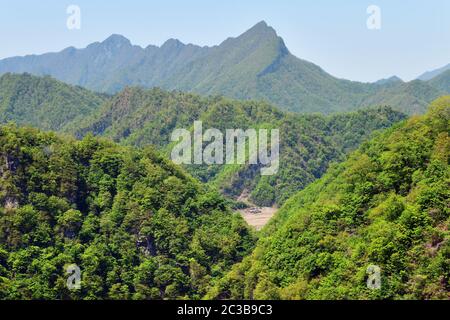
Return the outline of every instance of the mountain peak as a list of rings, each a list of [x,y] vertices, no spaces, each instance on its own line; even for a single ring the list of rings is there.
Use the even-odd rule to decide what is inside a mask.
[[[284,43],[283,39],[277,35],[275,29],[270,26],[264,21],[261,21],[236,38],[229,38],[223,43],[236,42],[247,45],[252,43],[254,48],[269,43],[277,48],[277,50],[281,55],[285,55],[289,52]]]
[[[130,40],[123,36],[118,34],[113,34],[110,36],[101,43],[104,45],[115,47],[131,46],[131,44]]]
[[[256,24],[255,23],[254,29],[255,27],[264,28],[270,28],[266,22],[267,21],[262,20],[261,21]]]
[[[381,79],[375,82],[375,84],[382,85],[395,83],[399,83],[403,82],[403,80],[397,76],[393,75],[395,76],[388,77],[390,78]]]
[[[181,41],[177,39],[171,38],[164,42],[164,44],[160,47],[163,48],[169,48],[171,49],[180,47],[185,45],[181,42]]]
[[[248,34],[255,35],[262,35],[274,37],[278,37],[276,31],[271,27],[270,27],[264,20],[259,22],[251,28],[244,33],[243,35]]]

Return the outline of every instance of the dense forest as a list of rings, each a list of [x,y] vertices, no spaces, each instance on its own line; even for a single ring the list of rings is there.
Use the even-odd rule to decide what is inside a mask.
[[[426,115],[413,117],[404,123],[397,125],[364,144],[344,162],[333,166],[326,175],[289,199],[276,216],[264,229],[253,253],[238,264],[208,293],[207,298],[260,299],[450,299],[450,229],[449,190],[450,176],[449,163],[450,141],[449,137],[450,97],[444,97],[434,102]],[[368,269],[371,265],[380,268],[381,290],[373,290],[367,286]]]
[[[249,253],[254,243],[254,237],[240,216],[231,212],[220,195],[209,190],[150,148],[139,150],[121,146],[89,136],[80,141],[58,137],[54,134],[10,125],[0,128],[0,299],[150,299],[201,298],[212,281]],[[83,272],[81,289],[72,291],[67,289],[65,267],[75,263]]]
[[[343,160],[346,154],[370,136],[373,131],[389,127],[393,124],[406,118],[405,115],[388,107],[373,108],[330,116],[283,113],[267,103],[255,101],[240,101],[219,97],[210,97],[204,98],[197,95],[179,92],[169,92],[159,89],[127,88],[113,98],[74,130],[67,130],[79,138],[90,132],[112,139],[122,144],[135,146],[156,145],[169,157],[172,146],[170,139],[172,131],[177,128],[191,128],[196,120],[202,121],[204,128],[216,128],[223,132],[227,129],[276,128],[280,130],[280,171],[273,176],[261,178],[258,165],[238,165],[234,166],[206,165],[185,166],[192,175],[218,189],[226,195],[236,199],[245,189],[255,204],[269,206],[275,204],[280,205],[294,193],[319,177],[325,172],[330,162]]]
[[[205,128],[217,128],[223,132],[227,129],[276,128],[280,130],[280,169],[277,175],[261,178],[258,165],[216,166],[197,165],[185,167],[193,176],[217,189],[232,199],[236,199],[244,192],[249,194],[249,201],[262,206],[281,205],[287,199],[323,174],[331,162],[342,161],[348,152],[353,150],[376,130],[386,128],[407,117],[389,107],[380,107],[365,109],[354,112],[325,116],[317,114],[302,115],[282,112],[271,105],[260,101],[241,101],[228,99],[220,96],[204,97],[194,94],[157,89],[127,88],[112,97],[102,96],[80,88],[67,85],[48,77],[40,78],[26,74],[22,75],[7,74],[0,78],[0,101],[6,111],[4,123],[10,120],[22,125],[29,125],[46,130],[52,129],[81,138],[91,132],[95,135],[109,138],[123,145],[139,147],[153,145],[169,157],[173,145],[169,139],[175,128],[191,128],[196,120],[202,120]]]
[[[310,115],[279,114],[271,108],[254,103],[232,103],[224,101],[209,109],[206,113],[201,116],[205,127],[212,127],[224,130],[230,126],[245,129],[254,127],[275,128],[280,129],[280,165],[278,173],[270,176],[260,176],[259,165],[225,166],[188,166],[187,170],[195,176],[220,190],[223,194],[236,198],[243,192],[248,192],[253,203],[262,206],[281,205],[296,192],[302,189],[325,173],[330,163],[343,160],[348,153],[353,150],[376,130],[389,127],[395,123],[404,119],[406,116],[387,107],[373,108],[350,113],[339,114],[334,116]]]
[[[368,299],[450,299],[449,140],[450,96],[434,101],[426,115],[410,117],[388,106],[372,107],[352,112],[331,114],[297,114],[281,111],[265,101],[234,100],[220,96],[203,96],[184,92],[128,87],[112,96],[65,84],[49,77],[6,74],[0,80],[0,299]],[[231,129],[280,128],[280,171],[272,176],[260,176],[259,165],[218,165],[178,166],[168,160],[173,143],[169,137],[175,128],[191,129],[195,120],[202,120],[204,128]],[[281,206],[280,210],[261,232],[254,232],[234,210],[243,205],[236,200],[247,193],[252,203],[259,206]],[[420,106],[435,95],[434,89],[427,90],[421,82],[402,83],[394,79],[379,84],[391,93],[388,104],[396,104],[401,97],[387,87],[402,87],[409,98],[410,113],[420,112]],[[80,290],[68,290],[66,268],[74,263],[83,271]],[[373,264],[381,269],[381,291],[367,288],[367,268]],[[438,76],[439,84],[447,85],[448,71]]]
[[[62,82],[56,81],[50,77],[38,77],[27,74],[6,74],[0,77],[0,123],[14,122],[19,125],[28,125],[40,128],[44,130],[53,130],[60,131],[70,123],[79,123],[87,116],[99,108],[108,98],[104,95],[95,93],[83,88],[69,85]]]

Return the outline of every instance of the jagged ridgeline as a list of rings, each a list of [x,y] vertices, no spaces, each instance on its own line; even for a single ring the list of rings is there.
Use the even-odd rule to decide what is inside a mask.
[[[282,109],[297,112],[311,112],[330,113],[342,111],[350,111],[374,105],[389,105],[398,110],[407,114],[424,113],[428,104],[437,97],[450,93],[450,86],[437,78],[430,81],[436,73],[428,74],[421,80],[406,82],[394,77],[373,83],[365,83],[340,79],[331,75],[315,64],[298,58],[289,51],[282,38],[278,36],[275,30],[262,21],[237,37],[227,39],[217,46],[209,47],[186,44],[174,39],[167,40],[161,47],[150,45],[144,48],[134,45],[123,36],[113,35],[101,42],[95,42],[82,49],[70,47],[56,53],[7,58],[0,61],[0,74],[8,72],[20,73],[27,72],[37,75],[50,75],[69,84],[78,85],[100,92],[116,93],[128,86],[160,87],[169,90],[179,90],[193,92],[204,95],[214,95],[218,94],[237,99],[249,99],[266,100]]]
[[[253,254],[240,263],[209,292],[208,298],[304,299],[450,299],[450,196],[449,141],[450,97],[443,97],[433,103],[426,115],[413,117],[407,121],[390,129],[364,144],[343,163],[332,167],[326,175],[287,201],[275,218],[266,226]],[[367,285],[369,265],[380,268],[381,289]]]
[[[195,180],[151,149],[138,150],[88,136],[79,142],[33,129],[7,125],[0,128],[0,299],[101,299],[105,298],[120,299],[198,298],[205,294],[211,281],[220,276],[249,252],[254,243],[254,239],[240,216],[229,211],[220,195],[207,191]],[[81,289],[69,291],[66,285],[67,277],[65,268],[75,263],[81,270]]]

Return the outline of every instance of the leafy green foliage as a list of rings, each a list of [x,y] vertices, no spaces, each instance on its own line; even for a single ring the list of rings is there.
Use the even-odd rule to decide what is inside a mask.
[[[259,205],[281,204],[295,192],[301,189],[324,173],[330,162],[341,160],[347,152],[353,149],[375,130],[387,127],[402,119],[403,115],[388,108],[379,108],[328,117],[316,115],[298,115],[283,113],[265,102],[231,100],[221,97],[203,97],[193,94],[178,92],[169,92],[159,89],[127,88],[110,99],[77,87],[71,87],[48,77],[40,78],[26,74],[22,75],[7,74],[0,78],[0,106],[4,106],[3,122],[14,121],[21,125],[32,125],[45,130],[52,129],[82,137],[89,132],[106,137],[126,145],[138,146],[153,145],[164,151],[169,156],[172,145],[169,137],[175,128],[190,128],[195,120],[203,120],[205,127],[223,130],[235,128],[281,128],[281,166],[279,174],[270,178],[261,178],[259,166],[188,166],[187,170],[202,181],[207,182],[229,196],[236,198],[245,190],[249,192],[253,201]]]
[[[195,180],[151,149],[138,150],[88,136],[81,141],[59,138],[54,134],[11,125],[0,128],[0,299],[152,299],[199,298],[207,291],[213,281],[248,254],[254,243],[254,238],[239,215],[230,212],[221,196],[207,190]],[[81,289],[71,290],[67,289],[65,268],[73,263],[81,268]]]
[[[413,117],[404,123],[377,135],[373,140],[364,144],[343,163],[332,167],[326,175],[289,199],[276,216],[265,228],[252,254],[234,267],[208,294],[207,298],[301,299],[448,299],[450,290],[450,235],[449,186],[450,180],[449,159],[450,141],[449,137],[450,97],[443,97],[433,102],[427,115]],[[375,290],[367,286],[367,269],[371,264],[381,267],[381,289]]]
[[[78,123],[86,116],[98,108],[108,98],[100,94],[94,93],[80,87],[71,86],[55,80],[49,77],[38,77],[27,74],[18,75],[12,74],[6,74],[0,77],[0,123],[14,122],[20,125],[29,125],[40,128],[44,130],[63,130],[69,122]]]
[[[236,198],[246,189],[251,195],[251,199],[259,205],[281,204],[293,194],[321,176],[328,167],[330,162],[342,160],[349,151],[353,150],[374,131],[388,127],[394,123],[404,119],[404,115],[387,107],[372,108],[350,113],[330,116],[312,115],[299,115],[281,112],[265,102],[231,100],[221,97],[210,97],[204,98],[197,95],[178,92],[169,92],[158,89],[147,90],[139,88],[127,88],[104,105],[80,127],[74,130],[76,136],[81,137],[88,132],[107,137],[126,145],[141,146],[151,144],[163,149],[168,157],[171,150],[170,136],[175,128],[191,128],[195,120],[202,120],[204,129],[215,128],[224,133],[226,129],[275,128],[280,129],[280,172],[272,177],[260,177],[260,165],[202,165],[186,166],[186,170],[203,182],[207,182],[229,196]]]

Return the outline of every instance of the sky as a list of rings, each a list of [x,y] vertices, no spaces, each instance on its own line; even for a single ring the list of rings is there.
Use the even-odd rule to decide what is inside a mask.
[[[183,42],[210,46],[219,44],[227,38],[237,36],[262,20],[272,26],[283,39],[292,54],[317,64],[336,77],[359,81],[369,82],[396,75],[405,80],[412,80],[427,70],[432,70],[450,63],[450,1],[446,0],[273,0],[168,0],[161,1],[123,0],[106,1],[102,0],[42,0],[38,1],[20,0],[8,1],[0,0],[0,59],[12,56],[59,51],[71,45],[81,49],[90,43],[103,40],[113,33],[124,35],[134,44],[145,47],[150,44],[160,45],[170,38],[176,38]],[[68,5],[77,5],[80,9],[81,24],[79,29],[67,29]],[[373,15],[366,10],[373,4],[380,9],[379,29],[368,29],[367,22]]]

